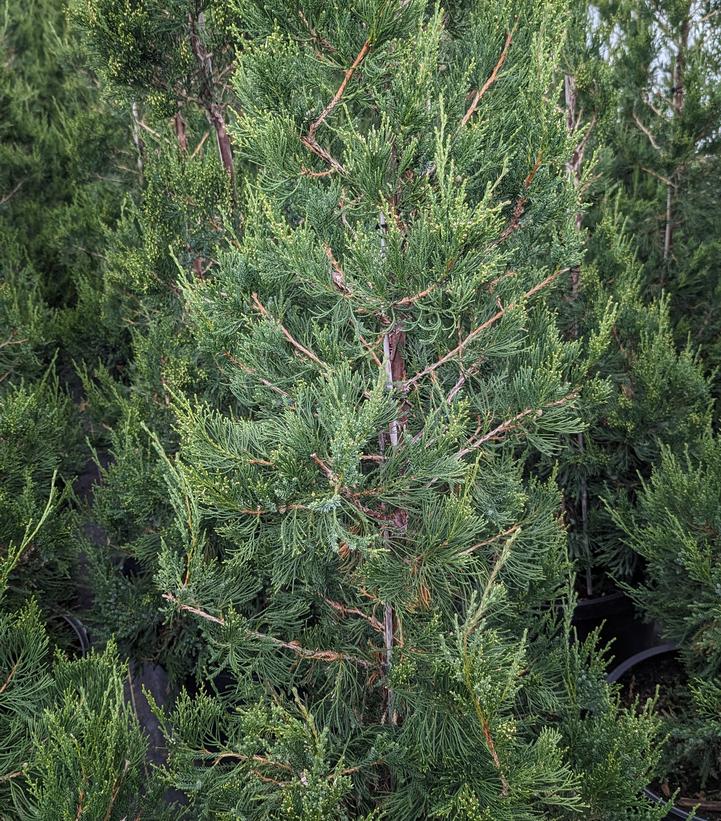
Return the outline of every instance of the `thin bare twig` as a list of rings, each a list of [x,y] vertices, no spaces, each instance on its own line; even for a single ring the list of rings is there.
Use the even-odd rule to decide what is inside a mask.
[[[210,132],[209,131],[205,131],[202,137],[195,148],[190,156],[191,159],[194,159],[198,154],[204,144],[209,136]]]
[[[644,134],[648,139],[653,148],[661,153],[662,148],[659,146],[650,130],[645,126],[643,124],[635,112],[632,112],[632,118],[638,127]]]
[[[190,38],[190,43],[200,69],[202,80],[201,98],[200,102],[205,111],[208,121],[215,131],[218,150],[223,167],[230,177],[234,180],[234,168],[233,153],[225,119],[225,106],[216,100],[217,80],[214,72],[212,56],[207,50],[202,38],[205,28],[205,18],[204,13],[200,12],[197,17],[189,16]]]
[[[405,297],[393,304],[398,307],[403,307],[411,305],[428,295],[437,287],[438,283],[434,283],[421,291],[413,295]]]
[[[310,24],[302,10],[299,10],[299,16],[314,40],[329,52],[334,53],[337,51],[333,45],[326,39],[317,33]]]
[[[24,185],[25,181],[24,179],[19,182],[15,186],[9,193],[0,198],[0,205],[2,205],[9,201],[20,189]]]
[[[460,556],[470,555],[477,550],[481,548],[492,544],[499,540],[512,535],[521,529],[521,524],[515,524],[507,529],[489,538],[479,542],[460,552]]]
[[[528,200],[527,195],[523,192],[516,201],[510,222],[500,235],[499,242],[503,242],[517,230],[520,225],[520,220],[524,213]],[[528,191],[537,172],[540,167],[543,155],[539,153],[533,167],[527,176],[524,181],[524,191]]]
[[[0,694],[2,694],[7,688],[11,682],[15,675],[20,662],[19,658],[12,666],[4,682],[0,688]]]
[[[670,186],[676,189],[677,184],[669,178],[645,166],[640,166],[642,170],[658,179],[659,181],[663,182],[666,186]]]
[[[444,273],[440,279],[430,285],[421,291],[396,301],[393,305],[397,307],[405,307],[410,306],[431,293],[437,288],[445,283],[458,257],[453,257],[446,262]]]
[[[326,464],[324,460],[315,453],[311,453],[310,458],[317,464],[328,479],[331,484],[336,485],[338,482],[338,478],[328,465]]]
[[[275,646],[289,650],[305,659],[329,662],[337,662],[348,661],[365,668],[370,668],[372,664],[364,659],[329,650],[312,650],[304,647],[295,641],[287,642],[267,634],[246,628],[246,634],[252,638],[262,641],[266,641]],[[193,606],[182,603],[170,593],[165,593],[161,596],[183,611],[189,612],[201,618],[225,627],[225,620]]]
[[[341,266],[336,259],[330,246],[326,244],[325,247],[325,253],[331,265],[331,278],[336,287],[346,295],[350,295],[351,291],[346,282],[345,274]]]
[[[383,364],[375,352],[371,344],[359,333],[359,338],[364,348],[366,349],[376,365],[379,369],[383,369]]]
[[[366,40],[350,67],[345,72],[342,82],[331,100],[316,119],[311,124],[306,135],[301,138],[302,143],[323,160],[334,170],[344,174],[345,168],[324,148],[316,141],[316,133],[320,127],[335,109],[339,103],[348,84],[356,71],[367,55],[371,47],[370,41]]]
[[[317,131],[322,124],[338,105],[347,86],[356,71],[367,55],[371,47],[370,41],[366,40],[363,45],[352,64],[346,71],[343,79],[339,87],[334,96],[316,119],[310,126],[308,132],[309,137],[314,138]]]
[[[562,274],[569,270],[565,268],[557,271],[550,275],[523,294],[522,299],[505,308],[501,307],[499,311],[472,331],[454,348],[434,363],[425,368],[406,381],[406,388],[410,388],[427,375],[433,372],[444,364],[452,359],[463,351],[471,341],[502,318],[505,314],[517,307],[521,301],[531,297],[549,285]]]
[[[285,398],[290,398],[289,394],[269,381],[262,377],[258,376],[255,370],[241,362],[228,351],[224,351],[224,356],[235,366],[244,372],[255,377],[259,382],[269,389],[277,393]]]
[[[333,168],[328,169],[321,171],[315,171],[302,166],[301,171],[302,175],[314,178],[320,178],[328,176],[336,172],[337,169]]]
[[[251,296],[254,304],[263,317],[279,326],[283,334],[290,344],[305,356],[318,365],[323,368],[329,367],[317,357],[314,353],[297,341],[281,322],[272,316],[259,300],[257,295],[254,291]]]
[[[517,427],[519,422],[529,417],[538,417],[542,416],[545,410],[563,405],[572,399],[576,397],[576,393],[572,392],[560,399],[553,402],[549,403],[542,408],[527,408],[517,414],[513,417],[501,423],[496,427],[487,433],[479,437],[471,439],[465,448],[463,448],[456,453],[457,458],[461,458],[489,441],[496,439]]]
[[[500,70],[505,62],[512,42],[515,29],[515,25],[513,29],[507,35],[503,49],[499,58],[490,75],[482,87],[475,92],[473,99],[464,116],[461,121],[461,127],[465,126],[473,115],[481,99],[488,90],[496,81]]]
[[[374,617],[365,613],[361,609],[346,606],[341,603],[332,600],[324,596],[324,601],[334,610],[344,615],[355,615],[367,621],[374,631],[384,634],[384,625]]]

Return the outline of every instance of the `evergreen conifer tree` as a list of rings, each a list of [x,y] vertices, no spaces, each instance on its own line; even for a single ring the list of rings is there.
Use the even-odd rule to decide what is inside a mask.
[[[75,614],[78,606],[74,573],[82,544],[73,483],[83,461],[81,417],[65,391],[70,357],[79,353],[90,361],[107,352],[100,325],[89,322],[99,292],[97,263],[107,223],[117,215],[121,195],[134,170],[121,168],[126,139],[122,115],[103,103],[59,2],[18,3],[12,0],[3,5],[0,30],[0,316],[0,819],[119,820],[141,812],[162,820],[173,813],[162,801],[162,788],[145,763],[146,739],[124,698],[125,670],[113,647],[77,659],[67,655],[87,652],[87,635]]]
[[[4,278],[19,277],[18,270],[51,306],[73,309],[80,295],[97,286],[97,260],[103,244],[105,225],[116,217],[123,192],[133,177],[132,156],[126,145],[127,118],[102,101],[96,79],[88,69],[76,30],[67,20],[63,6],[54,0],[8,1],[3,6],[0,41],[3,58],[0,68],[0,275]],[[92,334],[88,313],[79,316],[68,310],[66,332]],[[78,342],[78,350],[87,348]]]
[[[52,522],[58,500],[52,493],[38,520],[29,523],[19,543],[10,542],[0,559],[0,818],[4,821],[31,819],[74,819],[119,821],[138,811],[158,820],[173,817],[173,810],[162,801],[162,783],[147,768],[144,755],[148,744],[129,706],[125,704],[123,692],[125,671],[111,645],[102,653],[71,660],[58,650],[52,658],[51,643],[36,602],[31,600],[16,610],[6,594],[16,583],[14,576],[45,527]]]
[[[103,280],[97,296],[103,332],[117,351],[108,374],[90,369],[89,373],[104,386],[94,398],[93,409],[107,426],[123,416],[121,396],[115,395],[117,386],[132,386],[145,415],[162,414],[169,385],[187,385],[192,379],[194,357],[183,331],[175,282],[179,267],[193,276],[205,276],[214,262],[215,246],[225,223],[232,218],[233,160],[226,125],[226,101],[232,53],[222,4],[175,2],[110,3],[105,0],[73,0],[69,15],[80,32],[91,64],[100,77],[105,95],[132,118],[132,143],[141,183],[126,195],[121,217],[108,233],[103,259]]]
[[[234,192],[236,171],[227,129],[231,66],[236,46],[229,33],[228,13],[224,3],[156,2],[120,5],[99,0],[79,0],[70,6],[107,94],[132,113],[138,130],[136,143],[142,168],[142,183],[126,200],[121,218],[109,234],[103,262],[102,325],[120,352],[112,367],[88,368],[84,379],[96,440],[110,451],[111,463],[102,467],[102,481],[95,494],[91,519],[102,527],[106,540],[102,545],[88,545],[92,583],[97,592],[92,620],[99,641],[115,633],[122,651],[143,658],[159,659],[180,679],[192,665],[199,631],[191,629],[176,636],[163,627],[158,594],[153,583],[161,541],[177,541],[159,457],[139,422],[150,425],[170,452],[178,446],[169,399],[178,390],[201,394],[214,388],[207,383],[205,364],[189,334],[177,277],[205,278],[239,221]]]
[[[609,63],[619,111],[615,129],[609,134],[611,149],[608,177],[619,185],[621,209],[628,220],[644,270],[644,286],[653,294],[664,288],[671,296],[671,312],[677,338],[683,346],[690,336],[696,348],[700,346],[709,370],[715,370],[719,361],[717,311],[721,254],[718,188],[715,184],[721,159],[718,125],[721,115],[721,21],[716,3],[703,0],[628,1],[596,3],[605,57]]]
[[[717,438],[708,438],[697,457],[678,457],[666,449],[660,464],[644,487],[635,515],[623,519],[629,543],[646,562],[644,583],[631,591],[646,618],[657,622],[664,638],[677,644],[688,678],[687,688],[678,701],[677,708],[669,711],[665,729],[670,733],[664,764],[669,773],[690,772],[697,776],[701,789],[711,789],[718,793],[721,782],[721,622],[718,603],[721,592],[721,568],[718,561],[721,499],[721,444]]]
[[[208,278],[180,278],[199,348],[217,364],[215,398],[174,400],[180,455],[163,463],[174,514],[174,537],[160,541],[155,582],[172,632],[188,621],[198,630],[197,675],[228,674],[221,693],[181,699],[168,725],[172,754],[166,777],[187,793],[196,817],[422,817],[491,818],[574,817],[589,808],[598,818],[661,817],[637,796],[652,767],[653,722],[620,712],[590,647],[570,647],[557,608],[567,602],[569,570],[555,484],[527,478],[528,456],[557,450],[562,435],[579,430],[576,390],[567,378],[579,359],[579,343],[562,341],[544,299],[580,261],[576,192],[565,171],[573,145],[555,101],[558,55],[564,39],[565,9],[554,3],[451,3],[445,11],[417,2],[353,2],[345,5],[237,2],[231,7],[242,44],[234,85],[241,114],[232,127],[235,154],[250,168],[241,196],[244,224]]]
[[[571,274],[568,290],[558,304],[561,324],[567,337],[579,340],[595,381],[586,384],[582,408],[587,430],[572,437],[562,455],[560,473],[572,557],[578,561],[586,594],[606,592],[610,576],[628,579],[638,571],[637,555],[624,544],[622,530],[614,523],[612,512],[633,509],[641,478],[648,478],[665,445],[677,453],[699,447],[709,430],[712,414],[710,386],[696,349],[688,342],[678,348],[668,297],[653,298],[653,275],[640,260],[635,237],[630,234],[631,221],[624,214],[624,197],[608,187],[616,157],[613,149],[622,95],[623,76],[614,74],[619,67],[608,61],[608,43],[627,13],[615,6],[604,5],[602,11],[584,2],[573,3],[568,47],[564,50],[563,100],[567,125],[576,145],[566,168],[579,194],[590,206],[587,214],[577,213],[577,228],[587,237],[585,259]],[[609,306],[613,306],[611,334],[605,347],[594,344],[609,315]]]

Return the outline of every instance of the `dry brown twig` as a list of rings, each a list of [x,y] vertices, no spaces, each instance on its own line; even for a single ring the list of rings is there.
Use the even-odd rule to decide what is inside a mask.
[[[256,308],[264,318],[278,325],[288,342],[301,353],[322,368],[329,367],[319,359],[314,353],[297,341],[279,320],[272,316],[259,299],[255,291],[251,296],[253,302]]]
[[[489,441],[496,439],[508,432],[518,427],[518,423],[529,417],[539,418],[548,409],[561,406],[577,397],[577,392],[571,392],[560,399],[549,403],[541,408],[527,408],[517,414],[513,417],[503,422],[487,433],[477,438],[472,437],[465,448],[463,448],[457,452],[456,457],[461,458]]]
[[[289,399],[290,395],[269,381],[262,377],[258,376],[255,370],[241,362],[228,351],[224,351],[224,356],[236,367],[249,375],[253,376],[264,386],[285,398]]]
[[[503,242],[517,230],[520,225],[520,220],[524,213],[528,200],[526,193],[522,193],[516,201],[511,219],[507,227],[504,229],[499,238],[499,242]],[[528,191],[542,162],[542,155],[539,154],[531,170],[524,181],[524,192]]]

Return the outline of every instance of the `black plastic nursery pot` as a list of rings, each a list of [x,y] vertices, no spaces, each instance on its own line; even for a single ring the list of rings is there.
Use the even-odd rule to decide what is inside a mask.
[[[672,643],[661,643],[643,650],[627,658],[610,671],[606,678],[609,683],[621,682],[625,677],[637,670],[645,663],[650,660],[670,657],[676,654],[678,647]],[[678,807],[673,807],[665,817],[666,821],[677,821],[681,819],[693,819],[693,821],[709,821],[700,815],[687,811]],[[649,799],[659,804],[663,804],[667,801],[654,790],[647,788],[644,792]]]
[[[645,623],[637,618],[632,600],[624,592],[616,590],[605,595],[578,600],[573,613],[572,624],[576,631],[579,641],[583,641],[595,630],[599,630],[602,645],[612,642],[611,652],[615,660],[619,663],[657,644],[658,638],[654,624]]]

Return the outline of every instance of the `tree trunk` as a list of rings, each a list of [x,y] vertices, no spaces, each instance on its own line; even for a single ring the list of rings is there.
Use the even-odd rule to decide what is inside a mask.
[[[202,38],[205,28],[205,17],[201,11],[195,20],[191,15],[190,22],[190,41],[201,71],[202,80],[200,97],[208,120],[215,132],[218,151],[223,165],[230,177],[234,180],[234,166],[232,148],[225,121],[224,107],[216,100],[216,85],[211,54],[207,50]]]

